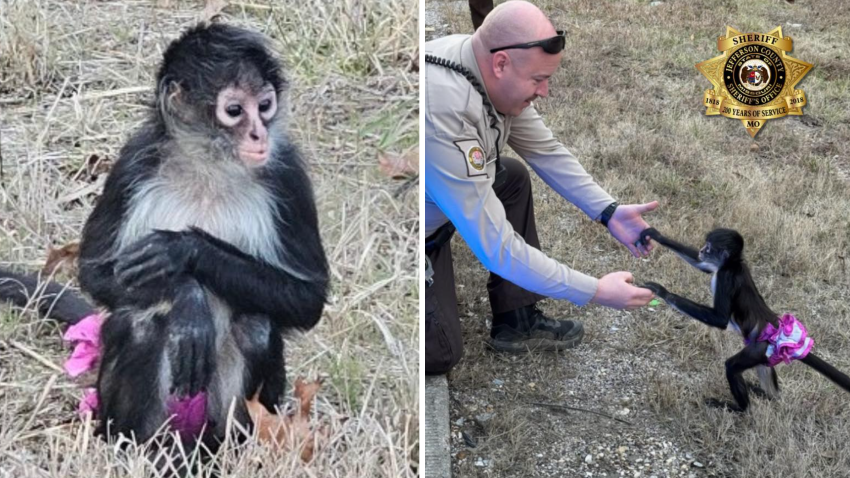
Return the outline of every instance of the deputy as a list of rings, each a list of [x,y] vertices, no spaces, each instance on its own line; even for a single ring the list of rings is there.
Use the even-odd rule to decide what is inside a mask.
[[[507,352],[535,350],[560,350],[578,345],[584,335],[581,322],[549,319],[535,305],[545,297],[568,300],[579,306],[593,303],[617,309],[636,309],[653,298],[651,291],[633,286],[630,272],[613,272],[598,279],[576,271],[541,252],[535,224],[530,177],[525,164],[500,154],[508,144],[548,185],[594,220],[600,222],[636,257],[648,255],[653,246],[639,240],[639,232],[648,227],[641,215],[658,207],[658,202],[639,205],[619,205],[586,171],[545,125],[531,102],[548,94],[548,81],[560,64],[566,39],[536,6],[523,1],[509,1],[494,8],[474,35],[453,35],[425,43],[425,215],[426,253],[434,272],[426,291],[426,374],[445,373],[461,359],[463,343],[458,315],[450,241],[455,228],[489,272],[488,291],[493,317],[489,343],[494,349]]]

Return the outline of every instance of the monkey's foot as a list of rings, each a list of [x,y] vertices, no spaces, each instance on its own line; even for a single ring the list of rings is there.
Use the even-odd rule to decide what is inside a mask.
[[[755,396],[762,399],[772,400],[774,398],[768,394],[763,388],[758,385],[748,383],[748,388],[751,393]]]
[[[746,410],[743,409],[735,403],[728,401],[710,398],[706,399],[704,403],[708,406],[712,408],[717,408],[732,412],[738,413],[742,413]]]

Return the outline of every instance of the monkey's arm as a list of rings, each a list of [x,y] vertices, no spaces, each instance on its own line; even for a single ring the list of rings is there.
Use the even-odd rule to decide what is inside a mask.
[[[699,260],[699,253],[696,249],[678,242],[663,235],[654,228],[648,228],[640,234],[641,239],[647,238],[647,236],[676,253],[680,257],[691,265],[704,272],[709,273],[715,272],[715,268],[710,265]]]
[[[324,269],[317,270],[314,277],[298,277],[294,274],[274,266],[245,253],[234,246],[197,229],[192,229],[193,241],[197,246],[197,258],[190,271],[196,279],[235,309],[248,314],[264,314],[279,322],[281,326],[308,329],[313,327],[319,319],[325,302],[328,279]]]
[[[652,290],[657,296],[661,298],[676,310],[709,326],[726,329],[731,316],[731,300],[729,296],[731,291],[727,290],[719,284],[715,295],[714,306],[710,307],[700,304],[686,298],[670,292],[662,286],[653,282],[648,282],[641,287]]]
[[[82,289],[99,304],[113,311],[128,293],[116,280],[114,270],[117,252],[117,240],[121,225],[126,221],[127,205],[130,199],[133,183],[147,180],[153,173],[160,159],[152,153],[151,145],[156,144],[155,131],[144,131],[129,140],[122,150],[119,158],[108,177],[101,196],[84,226],[80,248],[78,279]]]
[[[116,262],[107,256],[110,250],[108,237],[98,236],[94,232],[84,230],[83,239],[81,243],[79,262],[79,270],[78,277],[82,290],[92,297],[96,303],[111,310],[116,308],[123,295],[123,290],[114,279],[113,267]]]
[[[196,229],[191,234],[202,240],[191,242],[200,244],[193,273],[200,282],[210,288],[233,307],[246,313],[256,313],[268,315],[282,326],[308,329],[314,326],[319,319],[327,297],[329,270],[319,231],[317,213],[312,188],[295,146],[289,145],[277,152],[278,160],[289,166],[282,172],[269,169],[264,179],[265,184],[274,195],[277,202],[276,225],[280,259],[284,268],[276,267],[245,253],[234,246]]]

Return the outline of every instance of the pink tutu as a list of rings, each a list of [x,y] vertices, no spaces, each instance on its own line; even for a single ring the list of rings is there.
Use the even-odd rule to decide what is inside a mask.
[[[778,328],[768,323],[756,341],[769,343],[766,353],[769,365],[772,367],[782,362],[789,364],[793,360],[799,360],[805,358],[811,350],[814,344],[813,339],[809,337],[804,326],[797,318],[790,314],[785,314],[779,318]]]
[[[67,374],[73,378],[93,369],[99,360],[101,351],[100,336],[100,330],[105,318],[102,314],[91,314],[69,328],[63,336],[64,340],[74,345],[74,349],[69,359],[65,362],[64,367]],[[193,396],[185,397],[170,397],[167,403],[168,410],[171,416],[171,428],[179,433],[182,439],[196,438],[201,434],[203,427],[206,423],[206,396],[203,391]],[[78,411],[82,416],[86,413],[96,414],[99,407],[99,401],[96,388],[84,388],[83,396],[78,407]]]

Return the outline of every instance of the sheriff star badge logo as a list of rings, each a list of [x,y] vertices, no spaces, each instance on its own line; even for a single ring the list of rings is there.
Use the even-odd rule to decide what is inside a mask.
[[[768,33],[742,33],[727,26],[726,35],[718,38],[718,48],[724,54],[697,64],[697,68],[713,85],[714,89],[706,90],[703,100],[707,115],[719,115],[740,120],[753,138],[767,121],[789,115],[803,115],[802,108],[807,103],[804,91],[793,88],[814,65],[798,60],[787,55],[792,49],[792,37],[782,35],[781,26]]]

